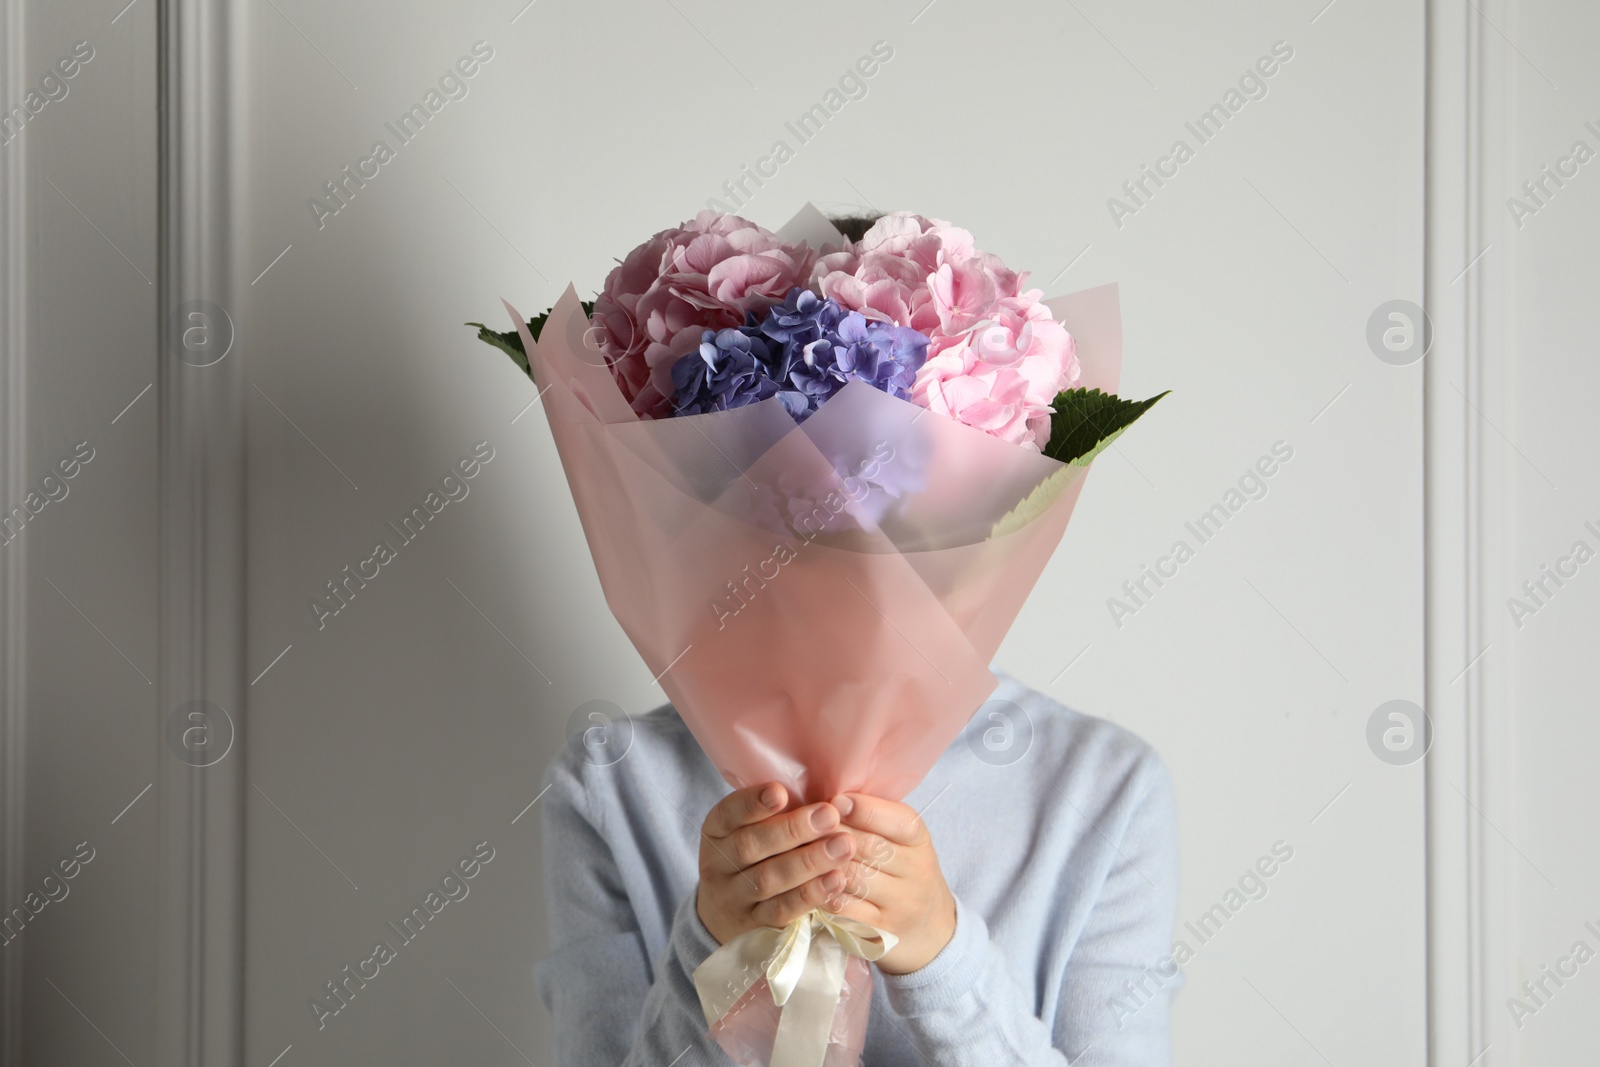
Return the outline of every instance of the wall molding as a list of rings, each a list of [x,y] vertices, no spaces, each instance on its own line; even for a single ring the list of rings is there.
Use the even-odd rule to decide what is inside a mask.
[[[27,255],[29,240],[26,159],[27,139],[24,135],[0,148],[0,509],[22,499],[27,476],[26,371],[28,312]],[[25,891],[26,763],[25,536],[0,547],[0,900],[20,901]],[[0,1067],[21,1067],[23,945],[0,952]],[[0,0],[0,92],[6,101],[21,99],[27,79],[24,0]]]
[[[1515,24],[1510,2],[1477,7],[1448,0],[1428,0],[1425,305],[1434,324],[1434,345],[1425,362],[1425,589],[1426,706],[1434,723],[1434,742],[1427,760],[1429,1063],[1435,1067],[1492,1067],[1510,1062],[1512,1049],[1506,1014],[1493,998],[1509,957],[1509,880],[1489,849],[1496,846],[1485,813],[1501,809],[1510,785],[1504,696],[1507,665],[1503,612],[1494,608],[1507,550],[1504,520],[1511,494],[1503,453],[1492,426],[1505,424],[1509,234],[1494,190],[1503,189],[1514,87],[1504,44],[1486,18],[1501,27]]]
[[[157,10],[159,167],[158,360],[160,479],[160,586],[158,708],[163,739],[159,775],[160,889],[157,1044],[160,1063],[184,1067],[240,1067],[244,1059],[244,836],[246,740],[244,662],[245,616],[244,375],[233,328],[243,297],[235,248],[242,189],[244,11],[241,0],[160,0]],[[193,767],[165,744],[166,719],[181,705],[205,700],[223,710],[232,727],[231,750],[213,766]],[[207,728],[221,729],[220,715]]]

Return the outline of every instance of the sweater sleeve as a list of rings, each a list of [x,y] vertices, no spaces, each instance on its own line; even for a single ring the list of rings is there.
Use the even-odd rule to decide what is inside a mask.
[[[682,1062],[721,1064],[732,1063],[709,1037],[691,974],[718,945],[698,917],[693,890],[685,897],[674,912],[665,949],[652,966],[617,862],[587,804],[583,781],[564,760],[557,760],[546,775],[549,788],[542,814],[543,862],[551,952],[534,966],[535,983],[553,1022],[555,1067],[655,1067],[674,1062],[691,1048],[700,1053]]]
[[[1149,752],[1141,768],[1144,786],[1119,829],[1111,819],[1102,820],[1103,833],[1092,837],[1108,850],[1112,861],[1081,933],[1068,958],[1055,1018],[1042,1020],[1011,975],[981,916],[957,900],[957,926],[951,942],[927,966],[903,975],[880,974],[890,1004],[908,1023],[907,1035],[928,1063],[940,1067],[979,1063],[1012,1064],[1027,1067],[1067,1067],[1083,1058],[1095,1067],[1164,1067],[1171,1062],[1169,1026],[1170,1002],[1182,980],[1174,964],[1171,977],[1161,978],[1159,960],[1169,963],[1176,908],[1177,837],[1171,780],[1157,757]]]

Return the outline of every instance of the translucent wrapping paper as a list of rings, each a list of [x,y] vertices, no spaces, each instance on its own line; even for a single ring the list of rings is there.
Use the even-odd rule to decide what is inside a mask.
[[[608,605],[713,764],[734,788],[775,779],[788,787],[797,805],[855,790],[899,801],[919,782],[998,684],[987,666],[1066,529],[1086,472],[853,381],[798,425],[775,398],[730,411],[641,421],[624,399],[596,346],[575,292],[570,287],[549,315],[536,344],[517,310],[506,305],[521,335]],[[1121,323],[1114,285],[1051,300],[1051,310],[1077,339],[1083,386],[1115,392],[1121,357]],[[725,1050],[741,1063],[775,1063],[772,1046],[778,1011],[762,977],[711,1030]],[[828,1065],[854,1063],[865,1037],[871,966],[851,956],[826,1052]]]

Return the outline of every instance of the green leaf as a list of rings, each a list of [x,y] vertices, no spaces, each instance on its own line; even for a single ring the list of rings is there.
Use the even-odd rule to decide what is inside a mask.
[[[498,348],[507,354],[525,374],[532,378],[531,367],[519,333],[516,329],[503,332],[494,331],[484,324],[477,322],[469,322],[464,325],[478,327],[478,339]],[[531,337],[537,341],[550,314],[549,310],[527,321]],[[594,301],[580,301],[585,316],[591,316],[595,306]]]
[[[518,366],[526,374],[532,377],[531,368],[519,334],[516,330],[501,332],[494,331],[482,323],[469,322],[465,325],[478,327],[478,338],[504,351]]]
[[[990,537],[997,538],[1020,530],[1043,514],[1077,479],[1096,456],[1129,426],[1167,393],[1141,401],[1130,401],[1097,390],[1077,389],[1059,393],[1054,403],[1051,438],[1043,453],[1067,464],[1040,483],[1014,508],[1000,519],[991,530]]]
[[[993,526],[989,535],[991,539],[1007,535],[1023,528],[1043,514],[1077,477],[1084,473],[1070,464],[1060,468],[1037,486],[1018,505],[1005,515]]]
[[[1127,428],[1170,391],[1139,401],[1131,401],[1093,389],[1075,389],[1059,393],[1053,404],[1050,440],[1043,453],[1058,460],[1078,466],[1086,466]]]

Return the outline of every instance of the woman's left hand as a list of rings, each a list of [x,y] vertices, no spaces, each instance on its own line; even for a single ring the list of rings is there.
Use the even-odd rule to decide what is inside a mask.
[[[848,792],[830,801],[841,812],[841,828],[856,837],[855,857],[844,867],[847,883],[843,891],[823,903],[827,910],[894,933],[899,939],[895,947],[876,963],[889,974],[905,974],[925,966],[949,943],[955,931],[956,902],[946,882],[929,833],[919,814],[908,805],[862,794]]]

